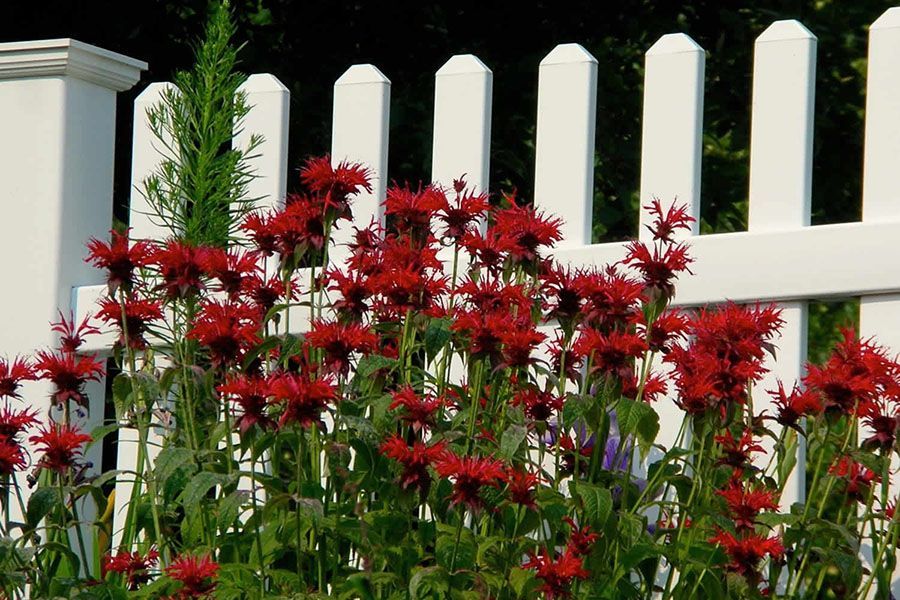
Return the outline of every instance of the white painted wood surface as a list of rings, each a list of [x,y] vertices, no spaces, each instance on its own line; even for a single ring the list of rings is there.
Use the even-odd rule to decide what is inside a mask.
[[[597,87],[597,60],[579,44],[562,44],[555,47],[540,63],[538,87],[534,207],[563,219],[563,239],[557,247],[583,246],[591,243],[591,235]]]

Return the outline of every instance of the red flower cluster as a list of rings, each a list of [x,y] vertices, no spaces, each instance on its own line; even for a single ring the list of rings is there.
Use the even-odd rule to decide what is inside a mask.
[[[709,539],[710,543],[722,545],[730,560],[728,569],[741,574],[751,579],[757,578],[758,574],[756,570],[760,562],[764,557],[769,556],[774,560],[780,560],[785,552],[780,540],[776,537],[766,537],[749,531],[737,536],[720,529],[717,534]]]
[[[116,573],[124,575],[128,586],[131,591],[136,590],[150,579],[149,569],[156,567],[159,555],[156,549],[152,548],[143,556],[138,551],[130,552],[126,550],[119,551],[116,555],[107,554],[102,557],[101,564],[101,576],[105,578],[108,573]]]
[[[400,463],[404,467],[400,479],[402,489],[417,488],[422,496],[427,495],[431,482],[431,476],[427,469],[444,458],[448,451],[446,442],[440,441],[429,446],[422,442],[415,442],[411,447],[401,438],[397,436],[392,436],[381,445],[380,450],[382,454]]]
[[[543,548],[539,554],[529,553],[529,560],[524,564],[524,568],[535,570],[537,577],[543,581],[540,591],[549,599],[569,597],[572,583],[576,580],[585,580],[591,575],[583,566],[583,557],[590,553],[593,545],[599,536],[595,533],[591,533],[589,527],[579,528],[571,518],[566,517],[564,521],[571,527],[571,536],[563,552],[559,554]]]
[[[174,598],[183,600],[209,597],[215,589],[219,565],[208,555],[197,556],[193,555],[183,555],[175,558],[165,570],[166,575],[173,580],[180,582],[181,586]]]
[[[37,467],[64,473],[69,469],[76,467],[82,454],[82,446],[92,440],[91,436],[83,433],[76,427],[68,425],[50,424],[45,424],[39,429],[37,434],[29,437],[29,441],[38,446],[38,451],[43,454]]]
[[[501,461],[489,457],[461,456],[447,452],[435,463],[435,469],[441,477],[453,479],[454,487],[450,499],[452,505],[464,504],[475,513],[483,507],[483,499],[481,495],[482,488],[487,487],[499,488],[501,483],[505,478],[506,472]]]

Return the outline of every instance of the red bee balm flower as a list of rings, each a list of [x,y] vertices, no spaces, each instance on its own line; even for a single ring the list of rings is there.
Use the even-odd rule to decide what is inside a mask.
[[[275,423],[266,413],[268,399],[271,394],[271,386],[267,380],[256,377],[238,376],[217,388],[220,393],[227,396],[241,407],[241,411],[235,423],[241,434],[246,433],[254,424],[264,429],[274,427]]]
[[[201,263],[202,249],[178,240],[169,240],[165,245],[155,250],[152,257],[151,263],[157,266],[163,281],[159,286],[170,300],[191,296],[204,288],[202,280],[204,273]]]
[[[777,537],[768,538],[754,533],[748,533],[738,538],[727,532],[719,530],[717,535],[709,539],[710,543],[721,545],[730,559],[729,569],[747,576],[754,574],[761,559],[768,555],[775,559],[780,559],[784,553],[784,549],[780,541]]]
[[[848,457],[844,456],[839,459],[837,463],[830,467],[828,473],[834,476],[845,480],[846,484],[845,492],[847,497],[847,504],[855,500],[865,503],[869,487],[872,483],[882,481],[879,475]]]
[[[531,508],[536,508],[534,495],[536,487],[540,481],[540,477],[534,473],[511,467],[506,470],[505,479],[507,486],[507,491],[510,499],[513,503]]]
[[[563,521],[569,525],[571,532],[569,541],[567,546],[576,556],[584,556],[590,553],[593,545],[599,538],[599,534],[593,533],[587,525],[580,529],[571,517],[564,517]]]
[[[443,399],[434,397],[429,395],[421,396],[414,391],[411,386],[407,385],[392,394],[392,402],[389,408],[395,410],[402,407],[405,413],[400,419],[411,424],[415,433],[435,425],[434,416],[437,410],[444,405]]]
[[[328,402],[334,401],[337,396],[335,389],[329,380],[323,379],[311,379],[301,374],[286,373],[274,376],[270,384],[274,403],[283,405],[283,411],[279,420],[279,427],[294,423],[306,428],[318,423],[321,418],[321,414]]]
[[[209,300],[204,302],[192,328],[188,331],[187,336],[198,341],[209,349],[211,362],[215,365],[220,366],[234,363],[242,358],[247,349],[259,342],[260,315],[257,309],[247,304]]]
[[[304,184],[312,191],[324,195],[325,208],[335,208],[338,217],[351,218],[348,200],[348,196],[356,194],[363,190],[371,193],[372,189],[371,182],[372,172],[358,163],[354,163],[344,160],[334,166],[330,156],[326,155],[321,157],[309,159],[301,170],[301,178]]]
[[[506,473],[502,462],[493,458],[468,456],[461,457],[449,452],[435,464],[435,468],[440,476],[453,479],[454,483],[454,489],[451,498],[451,504],[466,504],[471,510],[475,511],[481,508],[483,501],[480,495],[481,488],[488,486],[498,488],[505,477]]]
[[[213,561],[209,555],[197,556],[183,555],[175,558],[165,570],[167,576],[176,581],[181,582],[182,586],[176,597],[182,599],[208,597],[216,587],[216,581],[219,565]]]
[[[805,416],[816,415],[824,409],[817,394],[811,391],[802,391],[796,383],[790,394],[786,393],[783,384],[779,380],[777,390],[772,390],[768,392],[773,399],[773,403],[778,411],[775,420],[782,425],[796,428],[800,418]]]
[[[733,467],[737,469],[745,467],[751,460],[752,453],[757,452],[764,452],[764,448],[759,444],[754,441],[752,431],[748,429],[743,432],[740,438],[736,440],[730,431],[726,430],[723,435],[715,436],[714,441],[719,444],[722,456],[719,460],[720,464],[725,464]]]
[[[130,590],[136,590],[150,579],[149,569],[156,566],[159,556],[158,552],[154,549],[150,549],[145,557],[138,552],[120,551],[114,556],[108,553],[101,558],[101,571],[103,578],[108,573],[117,573],[125,575]]]
[[[21,447],[15,440],[0,433],[0,476],[7,475],[11,475],[16,471],[24,469],[27,465],[26,457]]]
[[[164,316],[160,305],[157,301],[132,298],[127,299],[124,306],[125,320],[125,328],[122,324],[123,308],[119,301],[111,297],[107,297],[101,303],[101,308],[97,315],[98,318],[108,323],[114,323],[120,332],[118,343],[124,345],[127,332],[127,340],[130,347],[136,349],[144,349],[147,345],[144,335],[147,331],[147,324],[152,321],[160,319]]]
[[[42,378],[51,381],[55,386],[55,390],[51,397],[54,403],[61,404],[70,400],[87,407],[88,400],[83,391],[84,383],[91,380],[96,381],[104,374],[104,363],[91,356],[77,355],[70,353],[57,354],[41,350],[37,355],[36,368]]]
[[[98,268],[108,270],[107,280],[111,290],[115,291],[120,285],[127,291],[131,289],[134,282],[134,273],[135,269],[146,267],[153,253],[153,247],[149,241],[137,241],[133,245],[129,245],[128,230],[124,234],[110,231],[111,239],[109,244],[93,238],[87,244],[89,255],[85,260]]]
[[[312,347],[323,349],[325,353],[325,362],[334,372],[345,374],[349,371],[351,354],[356,353],[368,354],[373,351],[377,344],[378,340],[368,327],[357,323],[346,324],[338,322],[329,322],[319,319],[314,322],[311,329],[305,337]]]
[[[67,319],[59,312],[59,321],[51,324],[51,330],[60,334],[60,340],[59,349],[63,352],[72,353],[76,352],[83,345],[85,336],[99,333],[98,329],[89,323],[90,316],[84,318],[80,324],[76,327],[74,323],[74,315]]]
[[[568,547],[563,554],[554,559],[552,554],[545,549],[542,550],[540,556],[530,553],[530,558],[523,566],[527,569],[533,569],[538,577],[544,582],[539,591],[544,593],[548,600],[568,597],[572,583],[576,580],[585,580],[591,574],[583,568],[582,558],[577,555]]]
[[[15,411],[8,407],[4,407],[0,412],[0,436],[4,436],[9,440],[13,440],[27,429],[39,424],[38,411],[34,409],[27,409],[20,411]]]
[[[0,397],[11,397],[20,398],[19,392],[19,387],[23,381],[32,381],[38,378],[34,367],[24,358],[17,357],[11,362],[6,359],[0,359]]]
[[[768,490],[747,488],[739,480],[732,480],[728,488],[715,492],[724,499],[735,522],[735,527],[739,530],[753,530],[755,523],[755,519],[762,510],[778,511],[778,507],[774,493]]]
[[[490,207],[487,193],[477,194],[473,191],[465,190],[465,181],[457,180],[453,183],[457,194],[454,205],[446,204],[438,215],[438,219],[442,221],[446,226],[442,236],[458,243],[465,234],[473,229],[475,223],[479,221]]]
[[[539,248],[544,247],[549,247],[563,238],[560,230],[562,219],[548,217],[531,207],[523,207],[515,206],[515,198],[509,197],[513,204],[511,208],[498,210],[494,213],[495,223],[493,228],[493,233],[509,240],[511,244],[509,254],[514,262],[533,262],[539,259]]]
[[[379,448],[382,454],[402,464],[404,469],[400,479],[401,488],[406,489],[412,487],[418,488],[422,495],[426,495],[431,484],[431,477],[427,468],[444,457],[448,452],[446,444],[443,440],[429,446],[422,442],[415,442],[411,448],[400,436],[394,435],[386,440]]]
[[[667,211],[663,211],[660,200],[654,198],[651,203],[642,207],[646,210],[654,217],[651,224],[646,225],[647,229],[653,234],[653,239],[665,242],[672,242],[672,236],[676,230],[683,229],[681,230],[691,231],[691,223],[695,222],[694,218],[688,215],[687,210],[687,205],[677,205],[673,203],[669,206]]]
[[[68,469],[75,466],[77,460],[82,454],[81,446],[92,440],[91,436],[83,433],[75,427],[64,425],[44,425],[37,434],[28,439],[39,447],[38,450],[44,454],[37,466],[63,473]]]

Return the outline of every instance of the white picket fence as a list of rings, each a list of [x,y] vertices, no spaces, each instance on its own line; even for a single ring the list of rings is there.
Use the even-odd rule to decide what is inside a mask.
[[[748,232],[690,236],[695,275],[679,281],[676,303],[687,306],[725,301],[776,301],[783,309],[785,323],[769,380],[757,387],[755,406],[765,408],[774,377],[790,382],[801,376],[806,357],[807,303],[811,299],[860,297],[861,335],[871,336],[900,352],[900,182],[900,7],[886,11],[870,28],[862,222],[809,226],[817,37],[797,21],[776,21],[756,39],[753,76]],[[95,300],[105,293],[102,274],[84,264],[84,243],[90,236],[104,238],[110,226],[116,92],[132,87],[147,64],[71,40],[0,44],[0,195],[5,218],[0,223],[0,244],[6,293],[0,296],[0,350],[9,357],[54,343],[47,326],[59,307],[71,308],[79,319],[95,309]],[[554,48],[539,65],[534,204],[565,219],[564,238],[555,254],[558,260],[577,265],[605,265],[624,257],[624,243],[590,244],[598,60],[576,43]],[[699,219],[705,51],[684,33],[662,36],[646,53],[640,193],[642,205],[654,197],[687,203],[693,216]],[[493,75],[489,68],[471,54],[453,57],[436,72],[432,180],[446,185],[462,173],[479,189],[488,189]],[[390,80],[373,65],[354,65],[335,81],[331,153],[336,160],[347,158],[370,165],[376,179],[372,193],[361,196],[353,210],[360,225],[381,217],[387,178]],[[253,74],[243,86],[252,109],[235,141],[244,146],[254,132],[266,137],[254,165],[260,176],[248,191],[274,206],[284,198],[288,176],[287,151],[289,92],[274,76]],[[131,182],[136,189],[160,160],[145,114],[168,83],[152,84],[135,100]],[[143,197],[132,192],[131,226],[135,237],[160,238],[165,234],[146,217]],[[671,402],[661,401],[661,444],[672,444],[682,415]],[[803,448],[795,478],[785,491],[782,506],[804,498]],[[90,423],[102,420],[102,383],[92,388]],[[30,402],[46,405],[47,387],[37,382],[25,388]],[[123,443],[118,456],[120,466],[134,465],[134,453]],[[108,350],[112,336],[97,338],[89,351]],[[99,447],[94,447],[90,458],[99,466]],[[616,141],[601,138],[597,151]]]

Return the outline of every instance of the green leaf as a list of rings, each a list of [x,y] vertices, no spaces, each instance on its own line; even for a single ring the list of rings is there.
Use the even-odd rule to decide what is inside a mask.
[[[611,512],[613,503],[610,490],[586,483],[579,483],[577,487],[577,494],[581,498],[583,505],[585,517],[591,521],[591,525],[596,529],[602,528],[605,524]]]
[[[49,514],[51,510],[60,505],[59,490],[52,488],[40,487],[29,497],[26,513],[26,522],[31,528],[35,528],[41,520]]]
[[[621,398],[616,408],[616,413],[620,430],[623,435],[633,436],[637,439],[642,455],[645,455],[654,441],[659,430],[659,417],[655,410],[648,404],[644,402]]]
[[[85,449],[86,450],[90,448],[97,443],[101,442],[105,436],[114,431],[117,431],[120,427],[119,423],[106,424],[108,425],[99,426],[92,430],[90,433],[92,439],[86,444]]]
[[[539,583],[535,576],[533,571],[515,567],[510,571],[509,580],[516,597],[519,598],[530,598],[534,597],[534,591],[537,587]]]
[[[578,495],[584,506],[584,516],[591,520],[591,525],[596,529],[600,529],[605,525],[610,513],[612,510],[612,495],[608,489],[586,483],[578,483]]]
[[[382,369],[392,369],[397,363],[398,360],[384,356],[375,354],[370,354],[360,359],[357,369],[357,373],[358,377],[365,378],[371,377],[373,374]]]
[[[527,428],[521,425],[512,424],[505,430],[501,436],[500,445],[500,456],[508,460],[512,459],[527,435]]]
[[[432,319],[427,328],[424,334],[424,342],[427,355],[433,357],[443,348],[451,336],[450,327],[450,320],[446,318],[440,319]]]
[[[160,484],[163,484],[173,473],[181,468],[196,468],[194,461],[194,452],[187,448],[170,446],[162,450],[155,461],[155,477]]]
[[[180,498],[186,512],[196,510],[211,488],[217,485],[225,485],[231,481],[233,477],[223,474],[215,473],[208,471],[201,471],[195,475],[188,483],[181,495]]]
[[[219,528],[223,530],[227,529],[237,518],[240,513],[241,508],[247,501],[249,497],[249,492],[245,490],[236,490],[228,495],[219,503],[218,522]]]
[[[473,535],[468,529],[464,529],[461,533],[457,550],[455,532],[441,534],[438,538],[435,551],[435,557],[439,565],[449,570],[452,566],[455,571],[462,569],[470,569],[474,567],[478,551],[477,545]],[[457,554],[454,562],[454,550]]]
[[[409,586],[409,592],[411,600],[429,600],[445,597],[450,588],[448,572],[443,568],[438,566],[433,566],[420,569],[415,572],[410,579]]]

